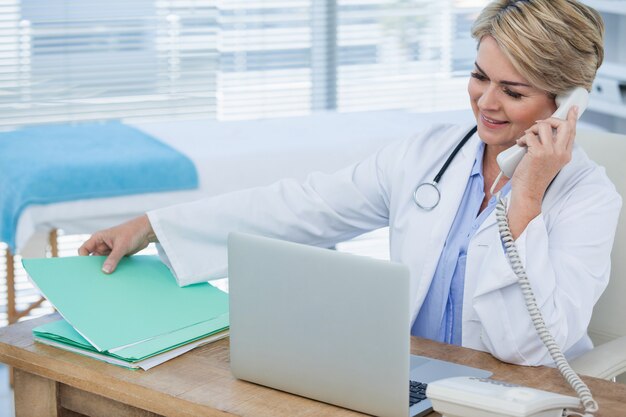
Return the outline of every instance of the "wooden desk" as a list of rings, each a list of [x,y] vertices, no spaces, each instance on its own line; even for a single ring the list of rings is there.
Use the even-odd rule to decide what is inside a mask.
[[[146,372],[132,371],[34,342],[31,333],[31,328],[59,317],[52,315],[0,329],[0,361],[15,367],[16,417],[87,416],[118,416],[125,415],[152,417],[160,415],[188,417],[209,416],[296,416],[300,417],[335,416],[357,416],[361,414],[235,379],[230,373],[228,338],[195,350]],[[503,364],[486,353],[414,338],[412,342],[412,353],[465,364],[491,370],[494,374],[494,378],[570,395],[574,395],[556,370],[544,367],[532,368]],[[598,417],[626,416],[626,385],[590,378],[585,378],[600,406]]]

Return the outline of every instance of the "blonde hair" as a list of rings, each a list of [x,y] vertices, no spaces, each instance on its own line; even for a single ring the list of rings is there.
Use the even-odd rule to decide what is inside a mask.
[[[560,94],[576,86],[580,86],[590,90],[597,71],[603,60],[604,54],[603,44],[604,24],[601,17],[597,11],[574,0],[496,0],[487,5],[480,13],[472,28],[472,36],[479,41],[485,36],[492,36],[518,72],[536,87],[555,95]]]

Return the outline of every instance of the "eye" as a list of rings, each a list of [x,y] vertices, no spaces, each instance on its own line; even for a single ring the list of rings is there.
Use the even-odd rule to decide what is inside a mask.
[[[489,79],[484,75],[477,72],[471,72],[471,77],[480,81],[485,81]]]
[[[523,95],[519,93],[513,91],[507,88],[504,88],[504,93],[515,99],[519,99],[524,96]]]

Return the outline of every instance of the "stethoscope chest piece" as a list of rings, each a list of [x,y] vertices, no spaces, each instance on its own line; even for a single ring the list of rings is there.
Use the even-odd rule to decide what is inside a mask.
[[[426,211],[429,211],[433,209],[440,203],[441,195],[438,184],[450,164],[457,154],[465,144],[477,130],[477,126],[474,126],[457,145],[445,162],[442,167],[431,182],[421,182],[415,189],[413,196],[415,202],[418,207]]]
[[[436,182],[423,182],[417,186],[414,192],[414,201],[418,207],[424,210],[429,211],[435,208],[439,203],[441,196],[438,186]]]

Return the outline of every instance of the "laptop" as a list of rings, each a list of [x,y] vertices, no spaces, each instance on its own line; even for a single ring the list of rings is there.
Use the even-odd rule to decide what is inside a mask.
[[[241,233],[231,233],[228,240],[230,315],[230,351],[231,371],[237,378],[357,411],[378,416],[402,417],[425,415],[433,409],[424,394],[426,385],[435,380],[455,376],[489,377],[491,372],[410,354],[410,329],[409,270],[403,265],[325,249]]]

